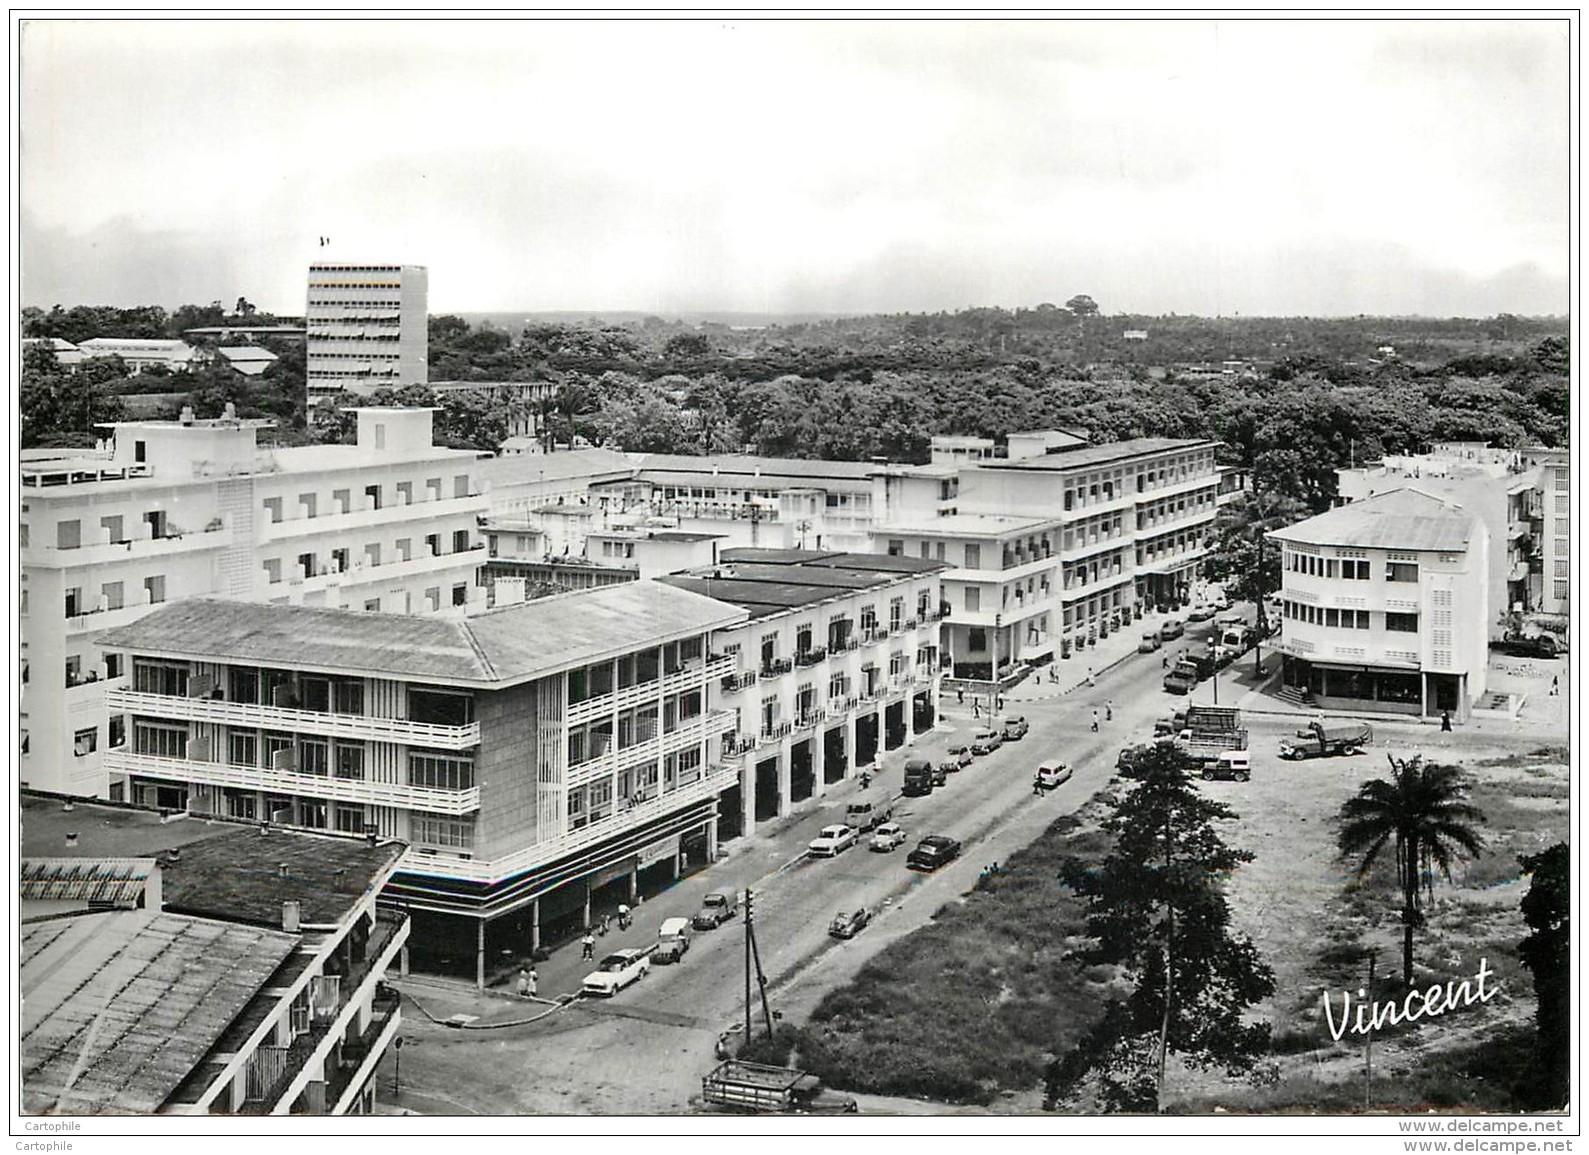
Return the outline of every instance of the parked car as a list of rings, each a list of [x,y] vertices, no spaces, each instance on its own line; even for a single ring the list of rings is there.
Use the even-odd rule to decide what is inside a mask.
[[[876,828],[891,819],[893,807],[892,799],[853,801],[848,805],[846,812],[846,824],[858,832],[865,832]]]
[[[1160,626],[1159,636],[1164,642],[1182,637],[1185,632],[1184,623],[1179,619],[1170,619]]]
[[[929,780],[934,788],[946,785],[948,769],[945,763],[941,761],[932,766],[929,776]]]
[[[962,764],[969,764],[972,757],[972,751],[968,742],[956,740],[947,747],[946,753],[951,756],[963,756],[964,760]]]
[[[1250,778],[1251,767],[1249,753],[1244,750],[1234,750],[1221,753],[1217,759],[1204,762],[1201,776],[1205,780],[1233,780],[1240,783],[1246,783]]]
[[[874,916],[874,912],[869,907],[859,906],[852,910],[839,912],[830,923],[829,935],[835,938],[844,939],[850,938],[868,925]]]
[[[1153,748],[1145,744],[1138,744],[1122,749],[1117,759],[1116,768],[1119,773],[1126,777],[1136,777],[1140,772],[1140,767]]]
[[[907,858],[907,868],[930,872],[948,863],[959,855],[961,846],[957,840],[946,836],[930,835],[920,841]]]
[[[1036,773],[1036,785],[1045,792],[1058,787],[1070,779],[1073,773],[1071,768],[1063,762],[1054,761],[1041,764]]]
[[[823,827],[816,838],[812,840],[808,846],[808,853],[814,857],[833,857],[854,845],[857,840],[857,832],[851,827],[840,824],[836,824]]]
[[[1158,631],[1151,631],[1142,635],[1136,652],[1143,653],[1149,653],[1158,650],[1162,643]]]
[[[589,995],[612,996],[625,987],[639,980],[649,971],[650,953],[649,949],[629,948],[614,952],[602,959],[597,969],[584,977],[581,988],[582,993]]]
[[[898,824],[890,822],[879,826],[873,834],[869,844],[869,850],[877,852],[890,852],[902,844],[906,838],[906,834]]]
[[[1191,622],[1202,622],[1212,620],[1215,614],[1215,610],[1206,606],[1199,605],[1194,607],[1188,614],[1188,620]]]
[[[1012,716],[1004,720],[1002,727],[1002,736],[1005,741],[1016,741],[1024,737],[1029,732],[1029,725],[1024,716]]]
[[[1233,607],[1233,601],[1228,595],[1221,593],[1215,601],[1214,606],[1216,613],[1230,611]]]
[[[659,964],[680,962],[690,946],[690,919],[674,917],[664,920],[660,925],[658,942],[652,953],[652,960]]]
[[[691,921],[695,930],[713,929],[737,915],[738,905],[738,896],[736,892],[713,892],[705,895],[700,909]]]
[[[998,730],[987,730],[977,733],[972,742],[970,749],[973,754],[983,755],[988,754],[1001,747],[1004,741],[1003,736]]]
[[[958,771],[971,764],[973,757],[967,747],[961,747],[960,753],[951,752],[946,754],[939,762],[940,768],[946,772],[952,773]]]

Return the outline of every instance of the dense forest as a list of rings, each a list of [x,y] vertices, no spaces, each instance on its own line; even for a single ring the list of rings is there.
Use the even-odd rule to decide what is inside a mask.
[[[1101,441],[1150,436],[1217,438],[1225,460],[1253,467],[1260,487],[1314,510],[1329,504],[1336,467],[1453,438],[1507,445],[1567,443],[1569,351],[1564,320],[1501,316],[1484,320],[1399,318],[1227,318],[1106,316],[1084,295],[1058,306],[851,318],[752,328],[685,324],[649,317],[624,324],[525,321],[515,328],[443,314],[430,319],[430,380],[546,382],[533,411],[550,444],[583,439],[632,451],[719,452],[751,448],[772,456],[924,462],[931,436],[940,432],[1003,438],[1017,429],[1076,428]],[[91,425],[124,418],[129,397],[158,395],[165,416],[190,403],[200,417],[218,415],[229,401],[241,415],[273,418],[281,442],[339,440],[350,434],[346,422],[305,420],[302,342],[276,341],[269,346],[282,358],[261,378],[243,378],[224,368],[130,375],[113,357],[67,372],[41,347],[25,355],[20,391],[24,446],[92,444]],[[231,312],[220,307],[25,310],[24,336],[175,336],[198,325],[273,322],[241,299]],[[374,399],[439,405],[438,435],[452,445],[496,450],[515,416],[504,403],[410,386]]]

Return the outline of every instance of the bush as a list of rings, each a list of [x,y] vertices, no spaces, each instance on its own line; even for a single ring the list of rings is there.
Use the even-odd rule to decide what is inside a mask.
[[[790,1066],[790,1059],[799,1039],[799,1032],[792,1026],[779,1023],[771,1035],[763,1033],[754,1035],[750,1041],[743,1046],[737,1056],[739,1060],[773,1066]]]

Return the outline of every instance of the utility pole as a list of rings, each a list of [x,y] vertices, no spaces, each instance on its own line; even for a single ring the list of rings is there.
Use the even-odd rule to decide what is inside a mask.
[[[1266,591],[1264,587],[1264,545],[1266,533],[1264,527],[1264,520],[1258,510],[1258,496],[1257,477],[1254,473],[1253,499],[1258,528],[1257,541],[1257,564],[1255,578],[1255,588],[1257,595],[1257,639],[1254,646],[1255,660],[1255,673],[1261,677],[1263,671],[1261,653],[1262,642],[1267,635],[1267,621],[1265,605]]]
[[[752,946],[751,932],[752,916],[752,892],[747,888],[745,895],[745,942],[744,957],[745,1019],[744,1041],[747,1045],[751,1038],[751,1021],[752,1009],[751,986]]]

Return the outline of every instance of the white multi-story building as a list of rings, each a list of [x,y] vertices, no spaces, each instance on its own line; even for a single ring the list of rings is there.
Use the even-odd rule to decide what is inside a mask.
[[[1491,544],[1489,583],[1490,622],[1486,623],[1492,640],[1504,636],[1513,613],[1567,614],[1570,573],[1568,515],[1570,477],[1567,451],[1547,448],[1497,449],[1482,443],[1436,443],[1427,454],[1389,456],[1371,465],[1337,470],[1337,506],[1410,486],[1453,501],[1485,522]]]
[[[943,562],[879,555],[741,548],[724,550],[718,563],[662,578],[662,582],[744,608],[750,616],[744,624],[719,631],[713,644],[733,664],[722,678],[717,700],[737,718],[731,747],[739,781],[723,795],[720,811],[728,833],[750,833],[758,822],[786,815],[793,804],[824,794],[828,787],[933,725],[940,687],[939,635]]]
[[[1353,502],[1267,535],[1282,546],[1282,637],[1273,646],[1282,652],[1284,684],[1304,691],[1325,708],[1464,717],[1487,687],[1487,630],[1490,615],[1489,534],[1483,520],[1445,498],[1408,486]]]
[[[941,577],[941,600],[948,610],[941,634],[942,650],[955,678],[982,681],[1005,677],[1017,664],[1047,661],[1052,655],[1061,575],[1059,519],[1023,517],[987,513],[953,515],[892,523],[873,535],[879,553],[947,566]]]
[[[700,861],[716,853],[718,796],[739,778],[723,761],[723,738],[735,730],[733,713],[713,707],[714,690],[735,664],[712,650],[714,633],[745,620],[745,610],[657,582],[632,582],[458,618],[361,614],[310,607],[191,599],[103,634],[100,644],[122,653],[131,677],[110,692],[111,707],[132,717],[128,744],[107,754],[108,771],[128,779],[133,800],[166,808],[316,831],[368,832],[410,844],[385,892],[414,912],[414,940],[437,959],[473,957],[473,977],[483,985],[492,948],[541,946],[543,927],[564,935],[571,920],[588,927],[593,894],[612,884],[631,903],[641,874],[654,869],[671,882],[686,852]]]
[[[25,1004],[19,1070],[23,1109],[29,1113],[205,1115],[370,1114],[375,1107],[377,1070],[398,1037],[402,1020],[398,994],[384,983],[409,937],[409,917],[397,907],[377,904],[404,851],[401,843],[303,834],[188,818],[122,806],[62,803],[24,792],[22,799],[21,961],[17,975]]]
[[[1221,479],[1214,463],[1214,441],[1148,438],[1094,446],[1063,430],[1012,435],[1005,456],[993,456],[977,445],[951,483],[927,466],[918,471],[885,470],[879,477],[889,518],[874,530],[874,540],[889,552],[943,558],[961,567],[944,575],[945,597],[951,607],[944,643],[958,676],[979,680],[1005,677],[1021,665],[1068,657],[1153,607],[1188,601],[1216,514]]]
[[[256,443],[263,422],[232,420],[121,423],[102,450],[48,458],[31,455],[22,465],[20,518],[22,727],[21,785],[80,796],[123,797],[125,784],[106,777],[100,755],[126,740],[126,719],[105,709],[105,688],[123,683],[127,672],[93,642],[94,631],[131,622],[165,602],[207,595],[395,613],[464,612],[485,603],[476,572],[485,559],[476,524],[488,502],[478,483],[479,454],[433,446],[430,410],[360,409],[357,444],[266,449]]]
[[[386,264],[325,264],[309,266],[306,312],[306,381],[309,405],[341,389],[366,396],[381,388],[426,383],[428,379],[427,271],[423,266]]]
[[[81,359],[120,357],[129,371],[137,373],[155,366],[175,371],[191,369],[208,360],[211,354],[177,339],[110,338],[96,337],[81,342],[77,347]]]

